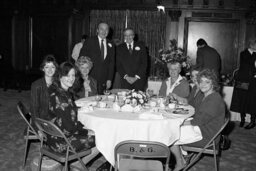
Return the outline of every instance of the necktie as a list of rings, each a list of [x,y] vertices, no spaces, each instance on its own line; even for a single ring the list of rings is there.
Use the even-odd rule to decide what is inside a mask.
[[[132,54],[132,50],[133,52],[131,44],[128,45],[129,48],[128,49],[130,54]]]
[[[101,42],[100,51],[101,49],[101,57],[103,61],[104,59],[104,39],[102,39]]]

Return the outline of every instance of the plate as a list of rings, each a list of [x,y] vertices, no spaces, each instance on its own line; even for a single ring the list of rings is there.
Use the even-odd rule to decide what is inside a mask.
[[[176,114],[189,114],[189,110],[187,109],[179,108],[177,108],[171,113]]]

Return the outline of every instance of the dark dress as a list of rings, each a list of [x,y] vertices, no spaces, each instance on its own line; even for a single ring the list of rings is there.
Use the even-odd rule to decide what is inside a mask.
[[[89,149],[95,146],[95,140],[94,136],[89,136],[87,130],[82,128],[85,126],[82,123],[77,120],[77,107],[74,102],[70,93],[60,88],[56,88],[53,84],[49,89],[49,95],[50,99],[49,108],[49,113],[50,113],[55,116],[54,124],[58,126],[63,132],[66,136],[71,142],[76,151]],[[52,136],[48,136],[47,139],[47,145],[53,150],[57,152],[64,153],[66,152],[67,146],[64,139]]]
[[[75,91],[75,99],[85,98],[83,97],[85,97],[85,89],[83,83],[84,81],[81,77],[79,80],[79,86]],[[92,90],[88,92],[88,96],[93,96],[98,94],[97,87],[97,81],[93,78],[92,77],[88,76],[88,80],[90,81],[89,85],[91,89]]]
[[[244,113],[256,113],[255,109],[256,110],[254,101],[256,94],[256,85],[254,75],[256,73],[254,63],[256,59],[256,54],[252,55],[247,49],[240,53],[240,66],[238,71],[234,79],[237,81],[246,83],[250,83],[249,89],[247,90],[236,88],[234,88],[231,104],[230,110],[235,112]]]
[[[222,98],[219,93],[215,92],[214,92],[202,100],[200,104],[197,104],[197,106],[195,106],[195,114],[193,120],[191,120],[191,124],[199,126],[202,133],[203,139],[197,142],[190,144],[188,144],[189,146],[204,147],[209,141],[217,132],[221,127],[224,123],[225,113],[225,104]]]
[[[197,86],[195,85],[192,89],[187,99],[188,100],[188,104],[189,104],[195,108],[195,107],[200,105],[200,103],[201,103],[204,96],[204,95],[199,89],[197,92]]]
[[[47,120],[51,120],[54,116],[49,114],[48,112],[49,108],[49,99],[48,88],[44,77],[41,78],[32,83],[31,88],[31,96],[30,109],[32,120],[32,126],[33,124],[34,128],[37,128],[34,123],[35,119],[35,118],[39,118]]]

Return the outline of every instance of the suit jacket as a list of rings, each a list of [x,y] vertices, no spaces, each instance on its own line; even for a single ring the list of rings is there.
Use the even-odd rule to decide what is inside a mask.
[[[53,118],[48,112],[49,108],[49,97],[48,88],[44,77],[42,78],[41,78],[32,83],[31,88],[31,98],[30,109],[33,125],[34,126],[36,126],[34,124],[35,118],[39,118],[47,120],[49,120]]]
[[[132,55],[130,54],[126,43],[124,43],[120,44],[117,48],[117,70],[119,73],[121,77],[121,80],[126,74],[129,76],[133,77],[136,75],[138,75],[141,79],[145,79],[146,77],[146,73],[148,65],[147,62],[147,55],[145,45],[141,42],[134,42]]]
[[[207,45],[203,47],[198,49],[197,52],[196,65],[199,70],[207,69],[214,70],[218,78],[220,73],[221,67],[221,60],[220,56],[217,51],[213,48]]]
[[[189,83],[183,78],[179,83],[173,90],[172,92],[179,96],[179,97],[183,97],[184,98],[188,97],[188,96],[190,92]],[[166,97],[167,87],[167,80],[164,80],[161,85],[159,92],[159,96],[161,96]]]
[[[102,84],[109,80],[113,81],[115,62],[115,47],[113,43],[108,40],[107,40],[106,44],[107,46],[107,54],[105,59],[103,60],[101,57],[100,45],[99,43],[98,36],[93,36],[95,37],[88,38],[84,44],[84,45],[81,50],[79,56],[86,56],[90,57],[93,63],[93,67],[90,73],[90,76],[97,80],[98,84]]]

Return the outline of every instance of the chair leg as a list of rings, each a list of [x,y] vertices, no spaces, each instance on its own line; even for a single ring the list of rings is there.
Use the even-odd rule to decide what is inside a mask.
[[[217,156],[215,152],[214,154],[214,159],[215,167],[215,171],[218,171],[218,167]]]
[[[38,163],[38,171],[42,170],[41,169],[41,167],[43,155],[40,153],[40,155]]]
[[[23,162],[23,168],[25,168],[27,155],[28,151],[27,151],[29,144],[29,140],[26,138],[25,148]],[[26,136],[28,136],[27,134]]]

